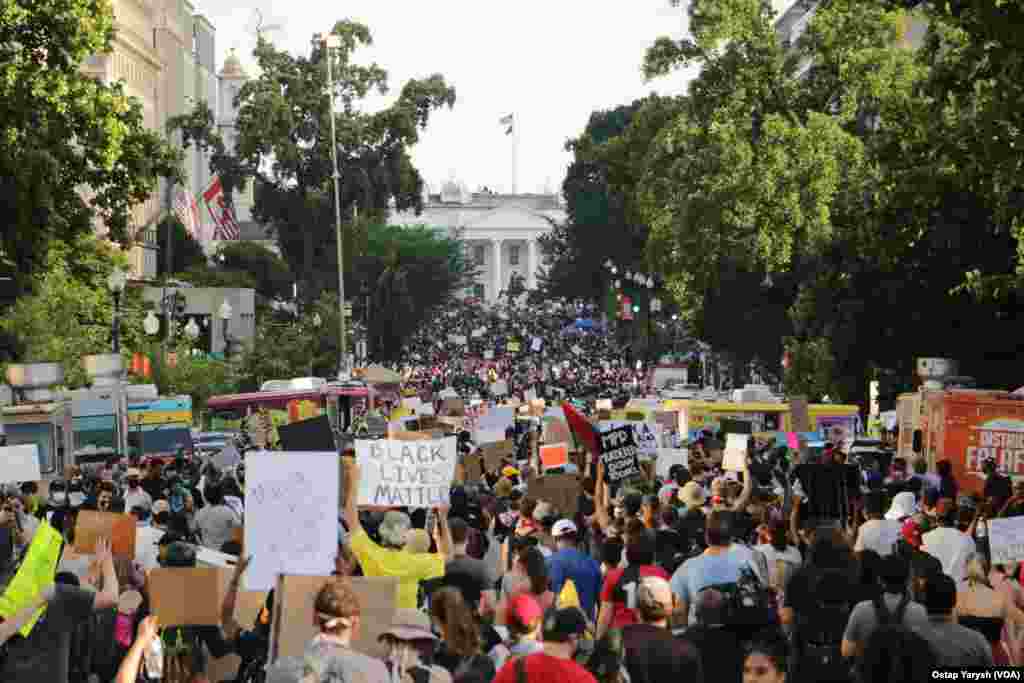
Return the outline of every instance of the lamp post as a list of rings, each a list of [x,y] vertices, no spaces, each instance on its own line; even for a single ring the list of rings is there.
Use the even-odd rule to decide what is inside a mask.
[[[227,359],[230,354],[230,341],[228,333],[228,326],[233,314],[233,309],[227,300],[224,300],[218,311],[218,315],[222,322],[222,335],[224,342],[224,355]]]
[[[360,284],[360,295],[363,301],[363,317],[364,339],[363,347],[364,366],[368,364],[369,352],[370,348],[369,344],[370,334],[370,289],[367,281],[363,279]]]
[[[316,336],[319,342],[319,330],[322,325],[322,319],[319,313],[315,312],[312,317],[311,320],[312,327],[317,331]],[[314,346],[314,352],[311,356],[310,361],[309,376],[314,377],[314,362],[316,354],[315,349],[318,348],[318,344]]]
[[[113,298],[114,308],[112,323],[112,351],[115,353],[120,353],[120,309],[121,297],[126,285],[127,277],[124,271],[119,268],[115,268],[108,277],[107,284]]]
[[[314,45],[323,45],[325,51],[331,126],[331,154],[333,169],[333,191],[334,195],[339,289],[339,346],[341,355],[338,378],[347,379],[350,375],[346,334],[344,272],[342,230],[340,196],[340,175],[337,156],[336,120],[334,101],[334,87],[331,50],[341,47],[341,38],[333,34],[315,34]]]
[[[184,329],[185,334],[193,346],[200,335],[201,331],[194,318],[190,318]]]
[[[144,319],[143,324],[143,328],[146,334],[151,337],[155,337],[159,333],[160,323],[158,318],[154,314],[152,310],[150,310]]]

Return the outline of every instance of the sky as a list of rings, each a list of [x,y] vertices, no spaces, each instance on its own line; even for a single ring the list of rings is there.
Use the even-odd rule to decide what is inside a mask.
[[[215,25],[218,70],[233,47],[249,73],[254,71],[253,51],[258,9],[265,27],[281,27],[265,32],[270,39],[293,53],[309,52],[311,35],[328,30],[336,20],[349,18],[368,25],[375,43],[355,53],[357,63],[377,63],[388,71],[392,95],[367,102],[369,109],[387,106],[406,81],[440,72],[456,90],[457,102],[452,110],[436,111],[411,154],[423,178],[435,192],[449,177],[465,183],[472,191],[484,186],[503,192],[516,191],[533,192],[559,188],[572,155],[564,151],[565,141],[581,134],[593,110],[613,108],[652,93],[682,94],[692,73],[679,72],[646,84],[640,69],[645,51],[658,36],[682,37],[685,25],[685,8],[671,8],[669,0],[521,0],[511,3],[476,0],[347,0],[337,6],[317,0],[193,0],[197,10]],[[508,137],[498,120],[510,112],[515,116],[518,135]]]

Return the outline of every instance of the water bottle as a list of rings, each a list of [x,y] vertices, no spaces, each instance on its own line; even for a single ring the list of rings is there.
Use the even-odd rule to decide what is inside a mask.
[[[148,680],[159,680],[163,678],[163,668],[164,662],[162,640],[158,635],[151,642],[145,654],[145,667]]]

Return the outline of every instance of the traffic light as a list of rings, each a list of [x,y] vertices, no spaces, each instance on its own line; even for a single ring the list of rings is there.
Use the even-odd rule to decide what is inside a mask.
[[[176,292],[173,296],[173,314],[175,318],[180,319],[185,316],[186,308],[186,297],[180,292]]]

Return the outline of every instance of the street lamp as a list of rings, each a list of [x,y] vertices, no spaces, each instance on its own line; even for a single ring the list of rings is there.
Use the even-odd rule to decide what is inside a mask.
[[[604,262],[604,267],[609,270],[613,269],[614,265],[610,258]]]
[[[326,64],[331,125],[331,154],[333,169],[333,183],[338,270],[339,292],[339,327],[340,337],[339,342],[340,354],[339,379],[348,379],[349,375],[345,315],[345,301],[343,247],[340,196],[340,175],[338,165],[335,105],[334,100],[334,87],[331,50],[341,47],[341,37],[330,33],[326,35],[318,34],[314,35],[314,43],[324,45],[326,56]],[[357,209],[353,207],[353,213],[355,218]]]
[[[315,328],[319,329],[322,324],[322,319],[319,313],[314,313],[312,319],[312,323]]]
[[[653,289],[655,284],[653,277],[649,276],[646,281],[646,285],[648,289]]]
[[[227,300],[224,300],[218,310],[218,315],[222,322],[222,334],[224,342],[224,354],[226,358],[229,354],[230,346],[230,342],[228,334],[228,326],[233,314],[233,309]]]
[[[190,318],[184,329],[186,336],[194,343],[201,333],[201,331],[194,318]]]
[[[107,281],[108,288],[112,295],[114,304],[114,311],[112,323],[112,350],[115,354],[120,352],[120,309],[121,297],[127,282],[127,276],[124,271],[119,268],[115,268],[109,275]]]

